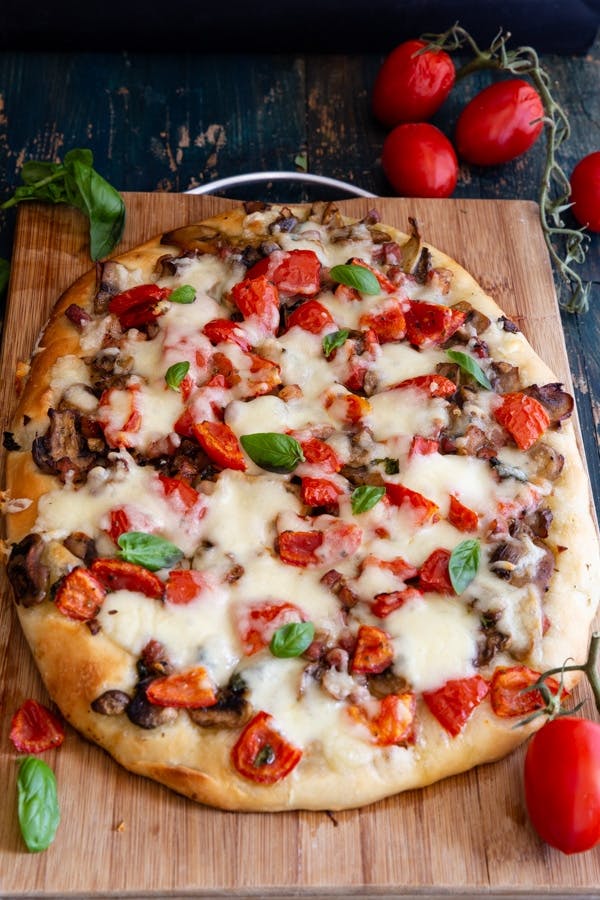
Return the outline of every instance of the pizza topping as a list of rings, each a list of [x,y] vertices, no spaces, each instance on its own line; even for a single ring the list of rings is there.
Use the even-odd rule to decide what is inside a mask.
[[[218,422],[203,421],[192,425],[192,433],[212,461],[220,468],[226,468],[244,471],[247,467],[237,439],[230,427],[224,423]]]
[[[240,440],[243,447],[254,463],[269,472],[284,473],[293,471],[304,458],[302,447],[296,439],[288,435],[276,433],[257,433],[243,435]]]
[[[460,531],[468,532],[477,531],[479,523],[479,518],[476,512],[465,505],[452,493],[450,496],[450,505],[448,515],[448,521]]]
[[[282,294],[290,296],[298,295],[310,297],[318,293],[320,286],[321,263],[314,251],[301,249],[289,251],[281,251],[276,244],[276,249],[268,256],[253,266],[246,275],[249,279],[265,276],[270,282],[274,283]]]
[[[389,694],[378,701],[374,712],[359,706],[349,706],[348,713],[357,722],[367,727],[375,743],[380,746],[388,746],[412,743],[414,739],[414,721],[416,710],[416,699],[413,692],[407,691],[399,695]]]
[[[490,687],[490,699],[493,711],[498,716],[504,718],[527,715],[538,709],[545,707],[545,702],[539,690],[527,690],[540,679],[540,673],[533,670],[523,665],[511,667],[498,667],[493,674]],[[560,689],[560,684],[552,677],[548,677],[545,682],[550,691],[555,695]]]
[[[12,547],[7,566],[7,573],[16,602],[27,608],[45,600],[49,573],[49,569],[43,560],[45,545],[39,533],[31,533]]]
[[[242,677],[235,673],[225,687],[218,690],[216,703],[208,707],[189,709],[188,714],[192,721],[198,726],[208,728],[224,728],[229,729],[240,728],[247,724],[252,716],[252,708],[247,699],[247,686]]]
[[[422,695],[425,702],[432,713],[449,734],[454,737],[458,735],[475,709],[487,695],[489,691],[489,684],[479,675],[475,675],[468,678],[451,680],[435,691],[427,691]]]
[[[202,708],[214,705],[217,701],[217,694],[205,668],[199,666],[184,672],[180,672],[156,678],[149,683],[146,690],[146,697],[150,703],[164,707],[187,708]]]
[[[21,753],[27,753],[36,754],[61,745],[65,737],[65,731],[62,722],[48,709],[36,700],[30,699],[25,701],[12,717],[9,737],[17,750]]]
[[[461,370],[473,378],[480,385],[487,390],[491,390],[492,386],[487,376],[484,372],[479,364],[469,355],[461,351],[451,350],[447,350],[446,355],[455,363],[459,366]]]
[[[413,388],[423,392],[425,396],[446,398],[454,394],[457,388],[456,384],[449,379],[439,375],[421,375],[403,381],[389,389],[398,389]]]
[[[438,505],[421,494],[399,483],[385,482],[386,495],[391,503],[399,507],[403,507],[409,510],[414,520],[416,526],[422,526],[428,522],[433,523],[437,521],[440,517]]]
[[[315,628],[313,622],[291,622],[278,628],[273,634],[269,643],[269,649],[274,656],[282,658],[292,658],[300,655],[305,652],[312,642],[315,634]]]
[[[410,305],[405,314],[407,329],[407,338],[411,344],[421,347],[441,344],[448,340],[465,321],[466,313],[460,310],[442,305],[419,301],[411,301]]]
[[[558,383],[550,383],[542,386],[536,384],[526,387],[523,391],[524,394],[537,400],[545,409],[550,419],[550,424],[555,425],[570,417],[572,413],[574,405],[574,398],[564,390],[562,384]]]
[[[420,591],[433,591],[445,595],[450,595],[455,593],[450,576],[449,569],[449,565],[452,553],[444,548],[438,548],[431,553],[423,563],[419,571],[418,587]]]
[[[127,562],[137,564],[153,572],[173,565],[179,561],[183,555],[182,551],[172,543],[158,536],[141,532],[128,532],[118,537],[118,544],[120,548],[120,557]]]
[[[129,695],[123,691],[115,689],[109,689],[94,700],[91,704],[92,710],[102,715],[113,716],[123,714],[131,699]]]
[[[50,424],[46,434],[35,438],[32,445],[32,455],[37,466],[43,473],[56,475],[64,481],[69,480],[82,481],[89,470],[97,461],[97,455],[90,450],[89,443],[83,433],[81,416],[78,411],[67,409],[61,411],[49,408],[48,413]]]
[[[352,512],[356,515],[370,510],[386,495],[386,487],[364,484],[357,487],[352,491],[351,498],[351,502]]]
[[[161,288],[154,284],[139,285],[112,297],[108,304],[108,311],[117,316],[124,331],[130,328],[143,328],[165,313],[167,309],[165,302],[169,297],[171,293],[170,289]]]
[[[334,281],[352,288],[364,294],[371,295],[376,295],[381,293],[381,289],[378,278],[370,269],[361,263],[352,262],[348,264],[338,265],[331,268],[329,274]]]
[[[550,418],[544,407],[538,400],[521,392],[504,395],[494,413],[496,419],[511,435],[520,450],[527,451],[541,437],[550,424]]]
[[[255,321],[264,334],[275,334],[279,326],[280,318],[280,305],[279,292],[276,286],[267,280],[264,276],[254,278],[248,278],[234,285],[232,292],[232,299],[246,320]]]
[[[165,381],[168,387],[173,390],[179,390],[181,389],[184,394],[189,393],[189,389],[185,389],[182,383],[188,374],[190,366],[190,363],[186,361],[182,361],[172,364],[167,370],[165,374]]]
[[[395,653],[388,634],[377,626],[361,625],[358,631],[356,645],[352,659],[351,670],[354,673],[374,674],[381,673],[391,665],[394,659]]]
[[[132,723],[142,728],[149,730],[171,724],[177,717],[177,709],[172,706],[160,706],[149,701],[145,692],[156,678],[152,677],[141,680],[136,686],[134,695],[125,709],[125,713]]]
[[[480,563],[481,548],[480,541],[475,539],[468,539],[463,541],[454,548],[450,556],[448,563],[448,572],[453,589],[458,594],[462,594],[475,577]]]
[[[285,625],[303,623],[306,618],[298,606],[288,602],[276,603],[265,601],[241,610],[238,615],[237,627],[244,654],[248,656],[254,655],[269,645],[275,633]],[[304,636],[307,632],[302,628],[299,633]],[[281,643],[281,638],[277,643]]]
[[[245,727],[232,750],[232,763],[239,773],[250,780],[260,784],[274,784],[288,775],[298,764],[302,757],[302,751],[290,743],[276,730],[273,717],[264,711],[259,711]]]
[[[106,558],[97,558],[91,564],[90,571],[108,591],[126,590],[133,591],[138,591],[149,597],[156,599],[162,599],[164,588],[163,582],[155,575],[146,568],[140,565],[120,559]]]
[[[75,620],[84,621],[94,619],[98,613],[104,601],[106,594],[106,589],[90,570],[80,566],[75,568],[61,579],[54,600],[57,609],[64,615]]]

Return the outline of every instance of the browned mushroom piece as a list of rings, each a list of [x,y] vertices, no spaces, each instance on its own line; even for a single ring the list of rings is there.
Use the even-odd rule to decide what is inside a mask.
[[[556,382],[540,386],[535,384],[523,389],[523,393],[534,398],[540,402],[550,417],[551,424],[555,425],[567,418],[571,416],[574,405],[574,399],[569,393],[565,391],[561,383]]]
[[[114,689],[109,689],[94,700],[91,704],[92,710],[102,715],[113,716],[122,714],[131,701],[131,697],[126,693],[120,690]]]
[[[134,696],[125,708],[126,715],[132,723],[142,728],[149,730],[172,723],[177,718],[178,712],[174,708],[154,705],[147,699],[146,690],[154,678],[145,678],[137,684]]]
[[[529,451],[529,457],[535,462],[535,475],[553,481],[557,479],[563,470],[565,460],[563,455],[548,444],[542,441],[538,441]]]
[[[370,693],[375,697],[380,699],[391,694],[399,694],[407,690],[409,684],[404,677],[395,673],[391,667],[381,673],[367,676],[367,685]]]
[[[7,574],[17,603],[25,607],[30,607],[42,602],[45,598],[49,574],[49,570],[43,561],[44,542],[39,534],[33,532],[13,546],[7,564]]]
[[[226,686],[219,689],[217,696],[217,703],[209,707],[186,710],[189,716],[196,725],[207,728],[239,728],[246,724],[250,719],[253,713],[253,709],[246,696],[247,692],[246,684],[239,675],[234,674]]]
[[[183,253],[216,254],[223,239],[221,233],[215,228],[199,223],[196,223],[164,233],[161,239],[161,244],[177,246]]]
[[[492,386],[496,392],[501,394],[517,392],[521,390],[521,385],[519,367],[511,364],[505,361],[492,361],[489,367],[489,376]]]
[[[96,463],[96,457],[89,449],[81,428],[81,417],[78,411],[70,409],[63,410],[49,409],[48,414],[50,421],[49,427],[45,435],[35,438],[32,445],[32,455],[35,463],[42,472],[59,476],[63,481],[68,477],[76,481],[81,481],[87,472]]]
[[[452,306],[452,309],[461,311],[466,313],[466,317],[461,329],[468,325],[479,335],[489,328],[491,321],[487,316],[475,308],[467,300],[462,300]]]

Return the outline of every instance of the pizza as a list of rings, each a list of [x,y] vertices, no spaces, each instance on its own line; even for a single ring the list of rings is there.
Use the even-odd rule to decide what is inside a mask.
[[[126,767],[203,803],[235,810],[338,809],[357,807],[500,758],[524,740],[543,719],[526,722],[544,703],[537,682],[544,671],[584,657],[597,602],[598,550],[585,471],[572,426],[573,400],[515,325],[457,262],[425,243],[412,219],[405,234],[382,223],[376,211],[349,220],[331,203],[291,206],[253,203],[157,237],[86,274],[59,299],[28,367],[12,428],[6,435],[8,572],[19,618],[46,687],[67,721]],[[575,675],[545,680],[550,692],[572,689]]]

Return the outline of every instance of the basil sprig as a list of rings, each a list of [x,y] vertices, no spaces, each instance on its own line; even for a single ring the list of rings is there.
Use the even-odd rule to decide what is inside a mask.
[[[42,760],[34,756],[26,756],[20,763],[17,780],[17,797],[18,819],[22,835],[29,852],[39,852],[45,850],[53,842],[60,820],[60,816],[55,775],[50,767]]]
[[[240,441],[245,451],[255,464],[268,471],[279,473],[287,473],[293,471],[305,458],[301,446],[297,440],[288,435],[272,432],[258,433],[240,436]]]
[[[343,329],[330,333],[324,337],[322,343],[323,351],[326,357],[329,357],[334,350],[342,346],[349,337],[349,330]]]
[[[385,487],[369,485],[364,484],[359,486],[354,489],[351,495],[351,501],[352,513],[357,514],[362,513],[370,510],[380,501],[385,493]]]
[[[63,203],[76,207],[89,218],[90,254],[93,261],[97,261],[110,253],[121,239],[125,222],[125,206],[121,196],[93,167],[93,153],[88,149],[74,149],[66,153],[63,163],[40,161],[27,161],[21,169],[22,186],[17,187],[12,197],[1,205],[0,209],[7,209],[24,201],[36,200],[56,204]]]
[[[169,388],[176,391],[180,388],[179,387],[189,371],[190,365],[189,361],[182,361],[172,364],[167,370],[165,374],[165,380]]]
[[[178,287],[172,291],[168,298],[170,302],[182,304],[190,304],[194,302],[196,298],[196,289],[191,285],[186,284]]]
[[[271,639],[269,646],[271,653],[278,658],[291,658],[299,656],[309,647],[313,640],[315,631],[315,625],[311,622],[302,622],[298,623],[289,623],[276,630]]]
[[[457,545],[452,552],[449,561],[449,574],[451,583],[456,594],[461,594],[468,586],[475,577],[479,568],[480,558],[480,541],[476,539],[466,539]]]
[[[132,531],[121,534],[118,539],[118,544],[121,549],[119,556],[123,560],[140,565],[151,571],[155,571],[173,565],[182,558],[183,552],[176,546],[170,542],[157,536],[143,532],[136,532]]]
[[[333,266],[330,270],[330,275],[333,280],[337,282],[353,288],[364,294],[373,295],[381,294],[381,288],[375,275],[368,269],[363,266],[351,263]]]
[[[453,362],[457,363],[462,370],[473,377],[481,386],[492,391],[492,386],[488,378],[479,365],[471,356],[461,351],[447,350],[446,354]]]

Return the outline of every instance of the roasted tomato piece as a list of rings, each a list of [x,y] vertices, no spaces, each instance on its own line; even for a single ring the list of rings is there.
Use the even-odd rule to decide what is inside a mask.
[[[421,591],[432,591],[443,594],[453,594],[455,593],[450,580],[449,569],[450,551],[443,548],[438,548],[429,555],[420,568],[418,586]]]
[[[98,413],[98,421],[103,430],[106,441],[111,447],[126,447],[133,446],[136,440],[135,436],[140,430],[142,422],[142,415],[139,408],[140,396],[138,385],[131,385],[124,389],[112,388],[103,392],[99,402]]]
[[[544,406],[536,399],[523,393],[518,392],[503,395],[500,404],[494,411],[494,415],[498,423],[507,430],[520,450],[527,451],[542,436],[550,424],[550,418]]]
[[[107,532],[115,544],[122,534],[132,530],[130,521],[126,511],[124,508],[117,508],[110,511],[110,524]]]
[[[166,311],[166,307],[163,301],[167,300],[171,293],[171,288],[162,288],[155,284],[143,284],[134,287],[111,298],[108,307],[109,312],[117,316],[121,325],[125,329],[142,327],[151,323]]]
[[[202,593],[207,587],[206,579],[202,572],[192,569],[183,569],[170,571],[165,587],[164,598],[166,603],[170,603],[176,605],[186,605],[198,599]]]
[[[371,605],[371,610],[374,615],[380,618],[385,618],[397,609],[401,608],[406,602],[422,599],[423,595],[419,589],[412,587],[408,587],[402,590],[376,594]]]
[[[320,334],[327,325],[335,324],[333,318],[325,306],[324,306],[316,300],[308,300],[296,308],[287,319],[287,328],[288,330],[295,326],[314,334]]]
[[[308,506],[313,507],[325,506],[337,503],[342,490],[332,482],[321,478],[304,477],[301,481],[301,494],[302,502]]]
[[[479,518],[476,512],[460,502],[456,496],[452,494],[450,497],[450,503],[449,512],[447,517],[449,522],[460,531],[467,532],[472,532],[477,530],[479,523]]]
[[[241,349],[245,351],[249,350],[251,345],[238,323],[226,318],[217,318],[210,321],[204,325],[202,332],[211,342],[214,346],[220,343],[233,343],[238,345]]]
[[[170,497],[177,501],[185,510],[191,510],[199,502],[201,495],[187,482],[180,478],[169,477],[164,475],[159,475],[159,480],[164,490],[165,496]]]
[[[275,729],[273,717],[263,711],[259,711],[244,729],[232,750],[232,762],[236,770],[243,776],[254,782],[261,784],[274,784],[288,775],[301,760],[302,751],[290,743]]]
[[[424,692],[423,697],[425,702],[432,713],[448,733],[454,736],[458,735],[474,710],[489,692],[489,685],[484,678],[477,674],[470,677],[460,679],[450,680],[437,690]]]
[[[361,625],[358,630],[356,644],[351,664],[351,671],[355,673],[374,674],[382,672],[390,666],[394,659],[394,650],[389,635],[377,626]]]
[[[320,286],[321,263],[314,251],[302,249],[288,251],[276,250],[267,257],[255,264],[247,273],[247,278],[252,279],[263,276],[276,285],[281,293],[289,296],[293,295],[312,296],[319,292]]]
[[[246,372],[247,384],[245,396],[257,396],[266,394],[270,392],[276,387],[281,384],[281,368],[277,363],[256,354],[248,353],[247,357],[249,361],[249,368],[250,376]]]
[[[164,589],[164,585],[160,578],[142,566],[123,560],[111,558],[98,558],[91,563],[90,571],[108,591],[126,590],[139,592],[155,599],[161,599]]]
[[[278,545],[279,555],[282,561],[286,564],[303,567],[316,564],[320,561],[315,552],[323,543],[323,534],[318,531],[301,532],[288,530],[278,534]]]
[[[184,672],[180,672],[156,678],[149,685],[146,690],[146,697],[150,703],[159,706],[190,709],[208,707],[214,705],[217,701],[217,695],[213,683],[204,667],[199,666]]]
[[[540,673],[522,665],[511,667],[500,667],[495,670],[490,684],[490,699],[493,711],[498,716],[504,718],[527,715],[545,706],[543,698],[539,690],[525,690],[539,679]],[[551,676],[544,680],[552,694],[557,694],[560,689],[559,682]],[[563,690],[563,696],[567,693]]]
[[[360,568],[361,573],[369,566],[373,566],[390,572],[397,578],[403,582],[415,577],[418,573],[418,569],[401,557],[396,557],[389,560],[384,560],[372,555],[368,555],[362,562]]]
[[[464,322],[466,317],[466,312],[442,305],[420,301],[411,301],[410,306],[405,314],[407,329],[407,338],[411,344],[418,346],[426,344],[441,344],[448,340]]]
[[[276,603],[264,601],[245,608],[240,613],[237,622],[237,628],[244,652],[248,656],[255,654],[267,646],[275,632],[284,625],[306,621],[302,610],[290,602]]]
[[[312,438],[300,443],[305,457],[306,462],[319,467],[325,472],[332,474],[338,472],[342,468],[342,464],[334,450],[329,444],[317,438]]]
[[[362,328],[368,328],[374,332],[380,344],[402,340],[406,333],[406,321],[400,303],[390,299],[383,308],[376,312],[371,312],[360,317],[359,323]]]
[[[100,581],[90,570],[80,566],[73,569],[61,579],[55,597],[56,608],[63,614],[69,618],[81,621],[86,621],[95,618],[103,603],[106,595],[106,589]]]
[[[195,423],[192,427],[193,434],[208,456],[216,465],[223,469],[228,468],[242,471],[246,471],[246,463],[240,446],[236,436],[229,426],[221,422],[204,421],[200,423]]]
[[[391,503],[399,507],[404,507],[410,509],[414,515],[416,525],[422,525],[427,522],[434,523],[440,519],[439,508],[435,503],[419,493],[408,488],[401,484],[389,482],[385,484],[387,497]]]
[[[410,459],[418,455],[429,455],[439,451],[439,441],[434,439],[430,439],[416,434],[412,439],[408,454]]]
[[[407,743],[411,743],[414,739],[414,721],[416,709],[416,699],[413,692],[407,691],[401,694],[390,694],[380,700],[375,714],[370,715],[364,708],[357,706],[350,706],[347,711],[354,719],[368,728],[376,744],[380,746],[389,746]]]
[[[280,314],[279,308],[280,304],[278,288],[264,277],[248,278],[234,285],[231,292],[232,299],[246,320],[252,316],[256,317],[267,333],[275,334],[279,326]]]
[[[48,709],[36,700],[30,699],[25,701],[12,717],[9,737],[19,753],[36,754],[61,745],[64,741],[65,731],[62,722]]]
[[[426,374],[407,379],[393,386],[393,389],[413,388],[423,392],[426,396],[440,398],[447,398],[456,392],[457,386],[454,382],[443,376],[435,374]]]
[[[350,260],[350,264],[362,267],[371,272],[376,278],[382,290],[389,293],[393,293],[397,291],[397,285],[388,279],[384,274],[374,267],[369,264],[363,259],[354,257]]]

